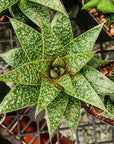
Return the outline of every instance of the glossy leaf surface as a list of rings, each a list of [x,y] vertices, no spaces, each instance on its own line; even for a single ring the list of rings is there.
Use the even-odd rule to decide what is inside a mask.
[[[64,119],[65,117],[66,122],[73,131],[75,132],[77,127],[79,123],[81,111],[81,105],[80,100],[77,99],[73,97],[69,97],[69,99],[67,107],[64,114]]]
[[[38,60],[42,58],[43,49],[42,42],[42,37],[40,33],[33,29],[33,28],[26,25],[25,24],[13,19],[10,19],[12,25],[14,29],[21,44],[23,49],[24,49],[24,50],[30,61],[33,61]]]
[[[52,58],[59,56],[63,56],[64,54],[64,50],[62,46],[58,40],[55,35],[48,26],[47,24],[42,21],[42,27],[41,25],[42,32],[43,46],[43,56],[45,59]]]
[[[62,92],[47,106],[46,111],[46,116],[48,128],[50,136],[51,139],[53,135],[53,134],[57,127],[61,119],[62,118],[66,108],[68,101],[68,95],[67,95],[63,92]]]
[[[63,87],[66,93],[70,95],[73,95],[74,97],[75,93],[72,85],[71,79],[69,75],[70,74],[66,74],[62,76],[61,77],[56,79],[56,82]]]
[[[65,62],[67,71],[69,72],[69,74],[73,75],[79,71],[93,56],[94,54],[94,52],[89,52],[87,53],[80,53],[72,55],[70,55],[63,57],[63,61]]]
[[[63,13],[57,12],[52,21],[51,26],[52,31],[53,31],[58,39],[61,43],[63,45],[65,45],[70,42],[73,38],[73,36],[71,24],[69,18],[62,14]]]
[[[100,0],[91,0],[87,2],[82,8],[82,9],[86,9],[94,7],[97,7],[98,3],[99,5]]]
[[[20,66],[29,62],[29,60],[24,51],[23,48],[15,48],[17,49],[13,49],[5,52],[1,54],[0,53],[0,57],[1,57],[9,64],[13,67],[16,68]]]
[[[41,26],[41,17],[43,21],[44,20],[49,26],[50,24],[50,12],[49,8],[42,6],[44,5],[38,4],[37,4],[33,2],[26,0],[20,0],[18,4],[19,7],[26,16],[33,21],[36,25]]]
[[[101,29],[102,29],[102,26],[104,25],[101,24],[89,30],[78,37],[74,39],[69,43],[65,46],[65,51],[66,49],[67,54],[75,54],[80,53],[87,52],[91,51],[99,34]]]
[[[73,87],[75,91],[76,95],[75,94],[76,98],[77,98],[85,102],[93,105],[101,109],[106,110],[101,100],[97,94],[85,78],[79,73],[75,75],[72,80]]]
[[[27,107],[33,105],[37,103],[40,90],[40,86],[35,86],[23,85],[17,84],[6,96],[2,102],[0,106],[0,113],[12,112],[13,111]]]
[[[49,105],[52,101],[53,99],[54,101],[55,97],[57,97],[61,90],[61,87],[55,83],[53,81],[46,78],[43,78],[40,91],[39,100],[38,98],[38,103],[36,111],[36,115],[42,110],[48,106],[46,105]]]
[[[29,0],[37,3],[38,3],[50,8],[60,12],[66,15],[67,15],[66,11],[60,1],[61,0]]]
[[[0,13],[14,4],[19,0],[0,0]]]
[[[34,69],[32,66],[28,65],[24,65],[24,66],[19,67],[2,75],[1,77],[0,75],[0,81],[3,81],[17,83],[24,84],[33,85],[37,85],[41,83],[41,74],[37,71],[39,70]]]
[[[87,66],[84,66],[81,72],[86,78],[98,94],[105,95],[110,95],[114,94],[114,83],[98,71],[89,66],[85,65]]]

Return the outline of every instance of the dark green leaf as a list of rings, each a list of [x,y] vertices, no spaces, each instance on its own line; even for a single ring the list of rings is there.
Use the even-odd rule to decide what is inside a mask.
[[[55,35],[48,26],[47,24],[42,21],[42,25],[41,26],[42,32],[43,46],[44,51],[43,52],[44,55],[43,56],[45,59],[52,58],[59,56],[63,56],[64,54],[64,49],[58,40]]]
[[[38,115],[38,113],[49,105],[55,98],[56,97],[57,97],[61,90],[61,87],[55,83],[51,80],[47,79],[43,77],[42,80],[43,78],[41,86],[40,93],[38,101],[37,109],[36,110],[36,114],[34,115]]]
[[[81,112],[81,105],[80,100],[77,99],[73,97],[69,97],[69,99],[67,107],[64,114],[64,119],[65,117],[66,122],[73,131],[75,132],[77,127],[79,123]]]
[[[85,102],[93,105],[101,109],[106,110],[101,100],[97,94],[85,78],[79,73],[75,75],[72,80],[73,87],[75,91],[76,94],[75,97]]]
[[[111,79],[114,83],[114,69],[113,69],[111,77]]]
[[[43,50],[42,39],[42,35],[31,27],[30,27],[25,24],[13,19],[10,19],[11,22],[14,29],[21,44],[23,49],[24,49],[24,50],[30,61],[33,61],[38,60],[42,58]]]
[[[72,55],[68,55],[64,57],[63,58],[64,63],[65,61],[67,71],[72,75],[73,75],[79,71],[93,56],[94,54],[94,52],[87,52],[85,53],[80,53]]]
[[[72,84],[71,79],[69,75],[70,74],[66,74],[62,76],[61,77],[56,79],[56,82],[63,87],[65,92],[70,95],[74,96],[75,94]]]
[[[61,43],[62,45],[66,45],[68,43],[72,40],[73,40],[73,36],[71,24],[69,18],[62,14],[63,13],[57,12],[53,19],[53,20],[51,24],[52,31],[53,31],[58,39]]]
[[[0,13],[6,9],[10,7],[18,1],[19,0],[1,0],[0,3]]]
[[[29,60],[24,51],[23,48],[15,48],[17,49],[13,49],[1,54],[0,53],[0,57],[1,57],[9,64],[13,67],[16,68],[20,66],[29,62]]]
[[[103,24],[101,24],[89,30],[81,35],[74,39],[69,43],[65,46],[65,51],[66,49],[67,54],[75,54],[80,53],[87,52],[91,51],[99,34],[102,28]]]
[[[114,93],[114,83],[109,79],[102,74],[98,71],[91,67],[86,65],[87,66],[84,66],[81,72],[86,78],[98,94],[105,95],[113,95]]]
[[[20,0],[18,4],[19,7],[26,16],[33,21],[36,25],[40,26],[41,24],[41,17],[43,21],[44,20],[50,27],[50,12],[49,8],[45,7],[40,4],[37,4],[27,0]]]
[[[41,74],[37,71],[39,70],[34,69],[33,67],[28,64],[26,65],[24,65],[20,67],[6,73],[1,76],[0,77],[0,81],[4,81],[23,84],[33,85],[37,85],[41,83]]]
[[[51,139],[53,135],[53,134],[57,127],[65,111],[68,101],[68,95],[66,93],[62,92],[47,106],[46,110],[47,122],[49,133]]]
[[[29,0],[37,3],[38,3],[50,8],[60,12],[67,16],[67,13],[65,9],[61,3],[60,0]]]
[[[35,105],[33,104],[37,103],[40,90],[40,86],[35,86],[23,85],[17,84],[6,96],[2,102],[0,106],[0,113],[5,113],[14,111],[20,109],[30,106],[31,105]]]

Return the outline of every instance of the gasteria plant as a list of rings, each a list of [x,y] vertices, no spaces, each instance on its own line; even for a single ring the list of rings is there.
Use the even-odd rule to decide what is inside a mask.
[[[0,113],[5,113],[13,111],[27,107],[33,105],[37,103],[37,106],[35,114],[36,116],[44,109],[46,110],[46,114],[47,122],[50,136],[51,138],[60,121],[63,116],[71,129],[75,131],[80,119],[80,102],[82,101],[93,105],[101,109],[106,110],[98,94],[103,95],[110,95],[114,94],[114,83],[99,72],[90,66],[86,65],[89,60],[93,57],[95,53],[92,48],[102,28],[102,24],[95,27],[86,32],[73,40],[73,36],[70,21],[66,13],[57,12],[52,21],[50,25],[46,24],[40,17],[41,24],[41,33],[40,33],[31,27],[23,23],[13,19],[10,19],[12,25],[21,44],[22,48],[16,48],[12,50],[6,52],[0,55],[3,59],[16,69],[0,76],[0,81],[6,81],[10,82],[17,83],[12,89],[6,96],[3,100],[0,106]],[[47,1],[50,2],[51,0]]]

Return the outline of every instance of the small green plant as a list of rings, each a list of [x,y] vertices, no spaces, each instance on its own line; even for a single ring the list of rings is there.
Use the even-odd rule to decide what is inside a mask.
[[[3,81],[17,83],[12,89],[6,96],[3,100],[0,106],[0,113],[5,113],[13,111],[27,107],[32,105],[37,104],[35,115],[37,116],[44,108],[46,111],[46,117],[50,136],[51,138],[58,125],[62,117],[64,117],[67,123],[72,130],[75,131],[79,122],[80,118],[80,113],[81,109],[80,104],[81,101],[91,104],[97,107],[106,111],[105,107],[103,103],[98,94],[103,95],[114,95],[114,83],[103,75],[98,71],[92,67],[86,64],[91,60],[95,53],[92,48],[102,28],[102,24],[95,27],[84,33],[77,38],[73,39],[73,35],[70,21],[67,15],[60,12],[57,12],[52,21],[49,25],[45,23],[41,17],[40,19],[41,33],[37,31],[31,27],[23,23],[13,19],[10,19],[12,25],[21,44],[22,48],[16,48],[7,52],[0,54],[0,58],[1,57],[15,69],[4,74],[0,76],[0,81]]]

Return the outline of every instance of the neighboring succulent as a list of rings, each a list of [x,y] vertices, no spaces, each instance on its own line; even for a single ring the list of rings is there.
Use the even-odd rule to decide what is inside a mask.
[[[95,52],[92,52],[92,48],[102,28],[102,24],[95,27],[74,39],[73,40],[73,36],[70,21],[66,13],[64,14],[57,12],[52,21],[50,25],[46,24],[41,18],[41,33],[23,23],[13,19],[10,19],[12,25],[14,29],[21,44],[22,48],[17,48],[6,52],[0,55],[5,61],[15,68],[15,69],[7,73],[0,76],[0,81],[5,81],[12,82],[17,84],[6,96],[3,100],[0,106],[0,113],[5,113],[13,111],[27,107],[38,103],[36,110],[36,116],[44,109],[46,109],[46,114],[47,122],[50,136],[51,138],[60,121],[63,116],[71,129],[75,131],[79,122],[80,118],[80,101],[86,102],[91,104],[101,109],[106,110],[98,94],[105,95],[105,94],[110,95],[114,94],[114,83],[98,71],[90,66],[85,64],[94,56]],[[50,2],[51,0],[47,1]]]

